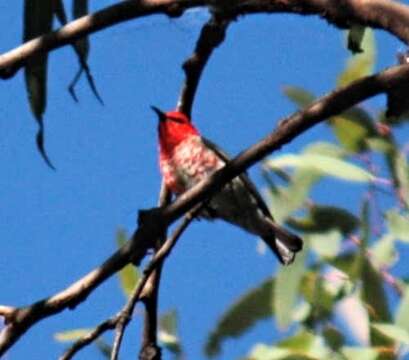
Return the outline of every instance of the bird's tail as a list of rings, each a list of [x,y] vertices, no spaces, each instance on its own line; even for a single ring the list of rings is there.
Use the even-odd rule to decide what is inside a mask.
[[[273,229],[274,233],[267,236],[263,236],[263,239],[274,252],[282,264],[287,265],[291,264],[294,260],[297,252],[301,251],[303,246],[303,242],[301,238],[276,224],[272,219],[268,219],[270,224]]]

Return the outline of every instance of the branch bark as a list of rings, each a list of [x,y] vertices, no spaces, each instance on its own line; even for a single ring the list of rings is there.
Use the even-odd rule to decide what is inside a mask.
[[[390,0],[251,0],[237,0],[218,2],[211,0],[127,0],[80,18],[67,24],[58,30],[31,40],[7,52],[0,56],[0,78],[6,79],[14,76],[16,72],[24,66],[27,60],[42,53],[48,52],[74,42],[80,38],[129,20],[156,14],[162,14],[172,17],[181,16],[186,9],[204,6],[214,9],[217,5],[217,11],[225,17],[231,17],[259,13],[293,13],[303,15],[317,15],[334,25],[341,28],[347,28],[354,24],[369,26],[387,31],[409,45],[409,6]]]

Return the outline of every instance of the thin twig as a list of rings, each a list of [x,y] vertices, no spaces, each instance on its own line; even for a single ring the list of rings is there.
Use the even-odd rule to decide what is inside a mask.
[[[72,345],[58,360],[68,360],[72,359],[75,354],[88,345],[92,343],[102,335],[105,331],[114,329],[118,321],[118,315],[108,319],[100,324],[92,331],[76,341]]]
[[[143,275],[125,307],[123,309],[120,314],[120,318],[116,325],[116,334],[111,355],[111,360],[117,360],[119,355],[119,351],[125,329],[131,318],[134,308],[149,277],[152,273],[166,258],[176,244],[179,238],[191,222],[198,214],[202,210],[203,204],[201,203],[188,213],[185,216],[183,220],[173,233],[171,237],[169,237],[154,256],[145,269]]]

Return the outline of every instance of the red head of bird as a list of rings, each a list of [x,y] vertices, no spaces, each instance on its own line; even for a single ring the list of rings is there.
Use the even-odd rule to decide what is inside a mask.
[[[156,107],[152,106],[152,108],[158,116],[159,120],[158,128],[160,151],[163,155],[167,154],[170,155],[177,146],[182,142],[192,136],[198,136],[199,134],[198,130],[193,126],[189,118],[185,114],[178,111],[163,112]]]

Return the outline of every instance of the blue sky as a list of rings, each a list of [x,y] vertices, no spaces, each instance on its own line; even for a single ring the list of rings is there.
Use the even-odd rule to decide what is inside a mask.
[[[0,303],[14,305],[27,304],[60,290],[96,266],[115,249],[114,235],[118,227],[134,230],[137,210],[156,205],[160,179],[157,163],[156,118],[148,106],[155,105],[165,110],[174,108],[183,77],[180,65],[191,52],[206,13],[192,10],[179,19],[170,20],[162,15],[127,23],[92,36],[90,65],[106,106],[101,106],[92,95],[83,80],[78,88],[79,104],[74,103],[66,89],[77,68],[76,60],[70,47],[52,53],[49,64],[48,103],[46,117],[46,149],[58,171],[47,168],[35,148],[34,139],[37,128],[26,101],[22,71],[10,81],[0,82],[1,103],[0,108],[0,161],[2,168],[0,179],[0,235],[2,247],[0,261]],[[194,122],[206,136],[223,146],[230,154],[235,154],[255,142],[274,128],[277,120],[293,112],[294,108],[281,93],[283,85],[300,85],[320,95],[332,88],[348,54],[343,45],[343,34],[317,18],[303,18],[296,16],[276,15],[245,17],[231,26],[224,44],[216,51],[204,73],[193,111]],[[180,241],[165,266],[161,290],[160,307],[162,311],[178,308],[180,316],[180,334],[190,360],[202,358],[202,348],[206,336],[223,310],[242,292],[260,282],[274,271],[278,263],[270,253],[262,257],[256,252],[256,238],[226,224],[200,222],[192,225]],[[93,326],[116,312],[125,300],[114,277],[96,291],[73,312],[66,312],[35,325],[8,354],[7,359],[33,358],[52,359],[61,354],[63,346],[52,339],[53,333],[66,329]],[[0,3],[0,23],[4,30],[0,35],[0,53],[12,48],[21,42],[22,2]],[[267,320],[240,340],[226,343],[222,359],[231,359],[247,353],[254,342],[271,342],[276,337]],[[385,33],[377,32],[380,69],[395,63],[395,54],[403,46]],[[295,152],[311,141],[333,139],[324,125],[320,125],[280,151]],[[139,339],[140,315],[136,315],[136,321],[127,331],[123,350],[124,358],[132,358]],[[329,188],[319,190],[318,195],[323,200],[345,203],[354,196],[344,186],[343,201]],[[91,347],[79,355],[77,359],[99,359],[97,351]],[[259,187],[263,188],[258,165],[249,171]],[[381,97],[374,104],[379,107],[384,103]],[[407,128],[399,137],[407,139]],[[99,1],[101,7],[111,2]]]

